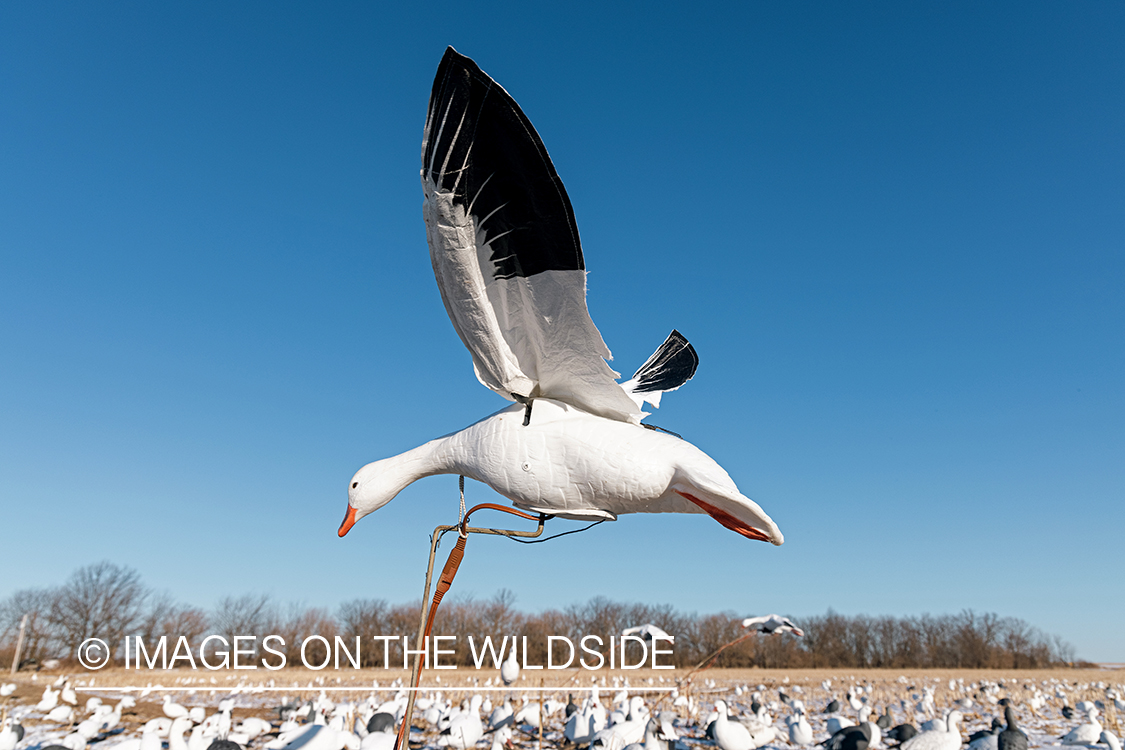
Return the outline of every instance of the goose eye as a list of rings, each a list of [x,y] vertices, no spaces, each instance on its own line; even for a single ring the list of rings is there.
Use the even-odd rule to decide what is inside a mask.
[[[357,488],[358,484],[358,482],[353,482],[351,486],[353,488],[351,489]]]

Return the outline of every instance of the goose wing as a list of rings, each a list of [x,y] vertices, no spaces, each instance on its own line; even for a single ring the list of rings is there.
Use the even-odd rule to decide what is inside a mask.
[[[423,211],[432,263],[445,307],[458,334],[471,353],[478,380],[508,400],[540,396],[559,400],[596,414],[623,421],[639,421],[640,409],[616,381],[618,375],[605,362],[612,357],[589,314],[586,302],[586,271],[571,202],[537,132],[513,98],[470,59],[449,48],[441,61],[431,92],[422,148]]]
[[[634,374],[631,379],[620,385],[641,408],[645,400],[658,409],[663,393],[677,389],[693,377],[698,366],[698,357],[694,348],[680,332],[674,329],[665,341]]]

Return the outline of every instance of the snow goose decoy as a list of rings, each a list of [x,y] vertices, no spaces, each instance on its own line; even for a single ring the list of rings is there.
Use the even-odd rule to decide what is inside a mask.
[[[622,636],[632,636],[639,637],[647,643],[651,643],[657,640],[672,641],[673,637],[665,631],[651,623],[645,625],[626,628],[621,633]]]
[[[946,729],[937,729],[921,732],[900,745],[905,750],[959,750],[962,740],[958,724],[961,720],[962,716],[958,710],[950,712],[945,722]]]
[[[484,730],[479,711],[484,699],[479,693],[473,696],[468,710],[455,716],[438,740],[438,745],[452,747],[458,750],[467,750],[472,747],[482,738]]]
[[[490,715],[488,722],[490,730],[495,730],[512,723],[514,712],[510,697],[505,697],[504,702],[493,710]]]
[[[57,706],[59,701],[59,690],[52,690],[49,686],[45,688],[40,701],[35,706],[36,710],[44,712],[49,712]]]
[[[790,744],[801,746],[810,745],[813,741],[813,731],[803,712],[797,712],[791,720],[788,729]]]
[[[716,745],[722,750],[752,750],[755,746],[753,739],[749,730],[739,722],[728,719],[726,702],[719,700],[715,705],[716,717],[711,727]]]
[[[998,750],[1028,750],[1028,739],[1026,735],[1018,726],[1015,711],[1011,706],[1005,707],[1005,719],[1008,726],[997,735],[997,746]]]
[[[652,716],[648,718],[644,734],[643,743],[633,743],[626,746],[623,750],[674,750],[678,736],[674,728],[671,717],[665,713],[658,716]]]
[[[0,750],[13,750],[23,737],[13,728],[14,720],[10,717],[5,717],[0,728]]]
[[[188,716],[189,712],[184,706],[174,702],[171,694],[164,694],[162,708],[164,715],[171,719],[176,719]]]
[[[540,705],[534,702],[530,702],[527,696],[524,696],[522,705],[519,710],[515,712],[513,722],[516,725],[526,725],[538,729],[540,722]]]
[[[803,638],[804,632],[789,619],[776,614],[744,618],[741,627],[769,635],[789,633]]]
[[[511,650],[507,659],[501,665],[500,672],[500,676],[505,686],[510,686],[518,677],[520,670],[519,664],[517,658],[517,646],[516,641],[513,637]]]
[[[1076,727],[1065,735],[1059,738],[1064,745],[1086,745],[1098,743],[1103,728],[1096,718],[1096,710],[1091,710],[1086,713],[1086,722]]]
[[[587,309],[585,265],[570,200],[536,130],[511,96],[468,58],[448,48],[437,71],[430,98],[422,148],[423,213],[433,268],[448,315],[471,356],[478,380],[514,404],[462,430],[360,468],[349,484],[349,504],[338,534],[343,537],[359,519],[379,509],[415,480],[438,474],[460,474],[486,484],[523,510],[577,520],[614,520],[624,513],[707,513],[724,526],[748,538],[781,545],[784,537],[772,519],[753,501],[741,494],[727,472],[705,453],[679,437],[642,426],[642,401],[658,406],[660,394],[678,388],[693,376],[699,359],[686,339],[675,330],[629,381],[621,384],[606,362],[611,356]]]

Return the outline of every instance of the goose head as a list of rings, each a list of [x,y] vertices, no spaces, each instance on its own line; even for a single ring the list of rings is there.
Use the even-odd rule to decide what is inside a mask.
[[[358,520],[384,506],[396,497],[404,488],[418,477],[404,477],[402,458],[397,456],[369,463],[358,470],[349,482],[348,493],[349,500],[345,517],[338,531],[338,535],[343,538]]]

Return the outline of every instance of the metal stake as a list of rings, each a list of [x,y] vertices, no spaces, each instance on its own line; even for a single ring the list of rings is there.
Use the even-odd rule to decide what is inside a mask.
[[[14,657],[11,666],[10,674],[15,675],[19,667],[21,652],[24,639],[26,625],[29,615],[25,613],[22,617]]]

